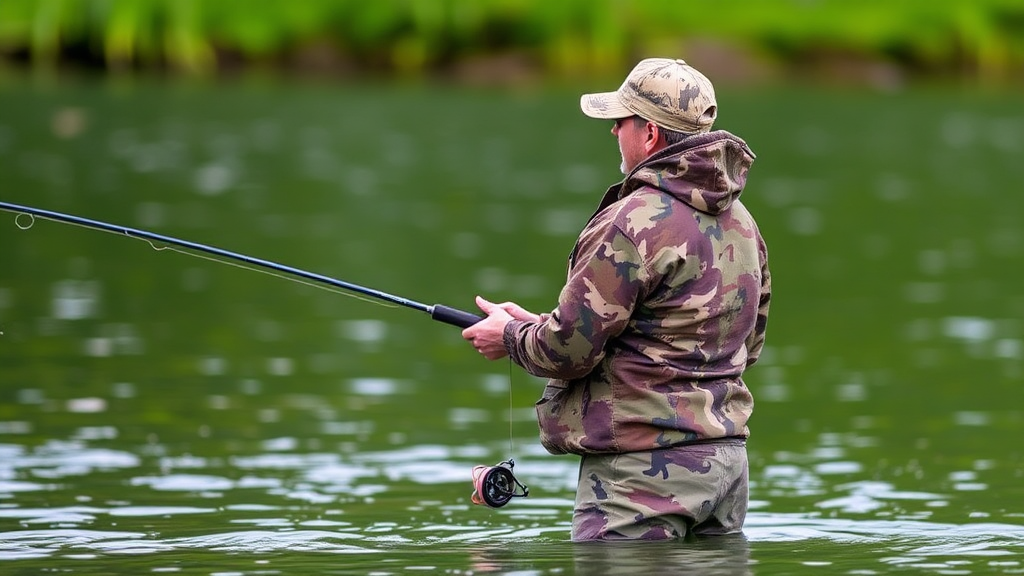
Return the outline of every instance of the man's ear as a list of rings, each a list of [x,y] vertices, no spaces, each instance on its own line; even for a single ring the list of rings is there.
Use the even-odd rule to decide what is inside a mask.
[[[645,126],[646,132],[646,137],[644,143],[645,151],[649,154],[653,152],[658,146],[660,138],[660,130],[658,126],[652,122],[648,121]]]

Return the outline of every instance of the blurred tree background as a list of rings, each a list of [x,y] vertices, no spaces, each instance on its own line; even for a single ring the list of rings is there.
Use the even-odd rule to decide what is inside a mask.
[[[332,75],[385,74],[407,77],[444,76],[468,81],[507,82],[601,74],[618,76],[639,57],[675,54],[719,71],[716,80],[775,80],[809,76],[822,80],[893,86],[909,80],[954,78],[993,84],[1018,83],[1024,68],[1024,3],[1020,0],[735,0],[725,2],[637,0],[0,0],[0,68],[40,71],[95,70],[118,72],[158,71],[189,76],[209,76],[241,71],[262,70]]]

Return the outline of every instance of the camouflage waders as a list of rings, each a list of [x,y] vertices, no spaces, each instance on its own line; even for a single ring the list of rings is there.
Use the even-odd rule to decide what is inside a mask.
[[[680,538],[690,535],[718,535],[740,532],[746,515],[748,502],[748,466],[745,442],[740,439],[724,439],[652,451],[617,454],[587,454],[582,457],[571,536],[574,541],[636,539],[654,540]]]

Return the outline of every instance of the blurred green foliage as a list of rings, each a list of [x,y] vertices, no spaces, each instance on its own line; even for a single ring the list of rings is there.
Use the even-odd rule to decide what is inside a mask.
[[[639,55],[681,53],[693,41],[716,41],[755,56],[791,64],[830,58],[888,62],[924,74],[967,74],[996,81],[1019,76],[1024,60],[1024,2],[1013,0],[737,0],[725,2],[641,0],[0,0],[0,58],[47,69],[64,62],[83,62],[113,69],[168,68],[190,74],[208,74],[230,65],[287,67],[302,59],[325,58],[333,65],[414,74],[438,69],[481,56],[519,54],[535,68],[556,74],[622,71]]]

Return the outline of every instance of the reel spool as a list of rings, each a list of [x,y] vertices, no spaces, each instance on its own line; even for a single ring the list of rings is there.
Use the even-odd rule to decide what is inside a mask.
[[[474,490],[470,500],[475,504],[498,508],[504,506],[514,497],[526,497],[529,493],[528,487],[524,485],[516,479],[512,471],[515,462],[511,459],[492,466],[479,465],[473,468],[472,474]]]

